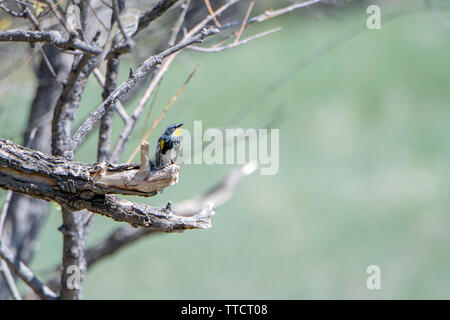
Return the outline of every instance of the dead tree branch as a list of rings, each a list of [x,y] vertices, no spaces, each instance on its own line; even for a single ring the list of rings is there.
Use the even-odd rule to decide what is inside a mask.
[[[233,193],[243,178],[253,173],[257,168],[256,164],[250,163],[234,170],[225,177],[220,183],[213,187],[204,194],[172,205],[172,210],[176,215],[185,216],[191,216],[213,204],[215,209],[221,206],[230,199]],[[157,234],[158,232],[151,230],[139,228],[140,229],[133,229],[125,226],[116,229],[108,237],[87,249],[85,253],[88,267],[93,265],[102,259],[145,236]]]
[[[213,214],[212,208],[204,208],[191,218],[179,217],[173,214],[170,208],[157,208],[142,204],[138,204],[111,196],[116,193],[145,196],[154,195],[156,190],[169,186],[177,182],[179,167],[175,165],[171,165],[160,170],[153,171],[148,175],[141,176],[140,165],[132,164],[116,166],[107,163],[88,165],[66,160],[60,157],[55,157],[22,147],[9,141],[0,139],[0,188],[26,194],[36,198],[56,202],[67,210],[78,211],[85,209],[111,218],[117,221],[127,222],[131,225],[167,232],[181,231],[187,229],[210,228],[210,219]]]

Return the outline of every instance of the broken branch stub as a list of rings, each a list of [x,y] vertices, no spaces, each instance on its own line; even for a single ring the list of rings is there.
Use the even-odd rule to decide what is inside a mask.
[[[163,189],[178,182],[179,172],[179,165],[173,164],[162,169],[149,172],[143,175],[139,168],[130,170],[121,171],[101,170],[93,176],[93,181],[98,185],[100,185],[106,188],[111,188],[116,189],[122,194],[132,194],[146,196],[152,196],[156,194],[158,190]]]

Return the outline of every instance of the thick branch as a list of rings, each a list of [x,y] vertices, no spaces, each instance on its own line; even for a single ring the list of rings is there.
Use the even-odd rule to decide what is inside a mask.
[[[149,196],[154,195],[155,191],[177,182],[179,166],[171,165],[160,170],[151,171],[149,175],[143,177],[139,171],[140,165],[136,164],[128,164],[115,166],[107,163],[87,165],[51,156],[26,148],[0,138],[0,188],[26,194],[33,197],[56,202],[66,209],[72,211],[88,210],[111,218],[117,221],[127,222],[133,226],[168,232],[181,231],[187,229],[210,228],[210,219],[213,214],[212,207],[202,208],[194,217],[182,217],[174,215],[169,208],[157,208],[142,204],[138,204],[108,195],[110,193],[117,193]]]
[[[172,205],[172,210],[175,214],[187,216],[195,214],[213,203],[215,209],[221,206],[230,199],[237,186],[244,177],[254,172],[257,168],[256,164],[250,163],[234,170],[219,183],[204,194]],[[124,226],[116,229],[108,237],[87,249],[85,253],[88,268],[104,258],[113,254],[128,245],[133,243],[142,237],[157,234],[155,231],[141,228],[134,229]]]
[[[153,196],[156,191],[174,184],[178,181],[178,172],[180,168],[176,165],[172,165],[159,170],[155,170],[143,176],[139,171],[141,165],[137,163],[131,164],[115,165],[105,162],[93,164],[84,164],[49,155],[20,146],[10,141],[0,139],[0,187],[51,201],[58,201],[51,193],[81,198],[87,200],[100,195],[111,194],[120,194],[146,196]]]
[[[195,210],[201,210],[209,207],[213,202],[215,208],[219,207],[227,201],[232,195],[240,181],[246,176],[252,173],[257,169],[257,164],[250,163],[234,170],[221,182],[204,194],[170,206],[171,208],[178,216],[179,214],[186,215],[195,214]],[[131,228],[127,225],[116,229],[107,237],[99,242],[88,248],[85,252],[86,263],[88,268],[92,266],[106,257],[114,254],[127,246],[144,237],[161,233],[155,230],[140,228]],[[59,272],[46,282],[49,287],[56,289],[58,287]]]

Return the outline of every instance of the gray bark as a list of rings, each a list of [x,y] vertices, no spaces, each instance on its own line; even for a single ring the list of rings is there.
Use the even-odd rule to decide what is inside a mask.
[[[32,103],[28,121],[27,128],[24,134],[24,144],[33,149],[49,153],[50,151],[50,143],[51,127],[50,122],[53,112],[54,106],[61,92],[61,85],[58,81],[66,78],[70,68],[71,56],[62,54],[53,47],[46,45],[42,49],[53,64],[52,66],[57,76],[55,80],[45,61],[42,58],[36,71],[38,86]],[[39,232],[45,220],[48,209],[48,202],[22,194],[14,193],[7,214],[4,229],[2,236],[2,241],[11,250],[13,254],[26,263],[32,258]],[[0,299],[5,299],[9,297],[9,293],[4,282],[0,277]]]

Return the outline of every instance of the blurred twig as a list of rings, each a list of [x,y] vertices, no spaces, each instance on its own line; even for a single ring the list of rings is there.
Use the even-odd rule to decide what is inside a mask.
[[[234,43],[235,44],[237,44],[239,41],[240,37],[243,32],[245,28],[249,17],[254,5],[255,1],[256,0],[251,0],[251,1],[245,15],[244,19],[240,28],[237,33]]]
[[[15,257],[0,241],[0,258],[4,260],[8,264],[9,268],[15,272],[41,299],[50,300],[57,299],[58,297],[55,293],[38,279],[29,267]]]
[[[137,120],[142,112],[145,105],[155,89],[157,85],[165,74],[177,55],[175,51],[174,54],[170,55],[163,63],[152,79],[146,91],[140,100],[132,115],[131,120],[122,131],[114,149],[111,159],[112,163],[118,160],[124,151],[129,138]],[[215,16],[219,16],[228,8],[240,1],[241,0],[233,0],[225,4],[215,11],[214,15],[210,15],[197,24],[188,32],[184,35],[180,43],[185,42],[203,29]]]
[[[14,279],[8,266],[5,260],[1,259],[0,268],[0,272],[4,279],[10,293],[14,300],[22,300],[19,292],[16,286]],[[8,209],[13,193],[12,191],[7,191],[2,211],[0,215],[0,246],[2,239],[2,233],[4,224],[8,210]]]
[[[237,112],[224,123],[223,127],[227,127],[235,125],[241,120],[242,120],[249,111],[264,99],[275,92],[275,91],[299,72],[304,69],[323,56],[358,36],[366,32],[370,32],[365,24],[354,28],[353,28],[340,35],[313,52],[297,61],[294,65],[274,79],[266,86],[260,90],[258,94],[247,103]],[[417,12],[419,10],[408,8],[410,9],[400,11],[385,15],[383,19],[385,23],[409,13]]]
[[[197,51],[209,53],[215,53],[227,50],[238,46],[243,45],[253,40],[266,36],[270,34],[281,30],[283,28],[279,27],[278,27],[255,35],[245,39],[238,42],[234,42],[228,45],[226,45],[219,47],[212,47],[208,48],[196,46],[190,46],[187,48]]]
[[[214,11],[209,0],[204,0],[204,2],[207,8],[210,15],[214,16],[213,20],[217,27],[220,27],[221,25],[216,16],[215,15]]]
[[[423,0],[425,4],[425,5],[435,16],[441,23],[445,29],[449,31],[450,29],[450,22],[434,3],[433,4],[432,0]]]
[[[171,107],[176,101],[190,81],[194,74],[198,71],[199,67],[197,66],[189,75],[188,77],[181,87],[180,87],[172,98],[163,110],[161,114],[154,122],[152,128],[148,130],[146,134],[143,136],[142,141],[143,141],[147,140],[155,129],[165,116],[168,111]],[[140,143],[131,155],[127,161],[127,163],[131,161],[135,156],[138,152],[140,147]]]
[[[105,112],[110,106],[116,102],[140,79],[152,68],[158,64],[161,64],[165,58],[169,57],[178,51],[194,43],[201,42],[205,37],[210,36],[219,32],[215,29],[205,29],[195,36],[191,37],[180,43],[162,52],[158,55],[149,57],[148,59],[141,63],[140,67],[136,71],[131,73],[129,78],[124,82],[115,90],[111,94],[98,108],[91,112],[89,116],[76,131],[73,137],[71,149],[73,153],[85,139],[88,133],[94,128]]]

